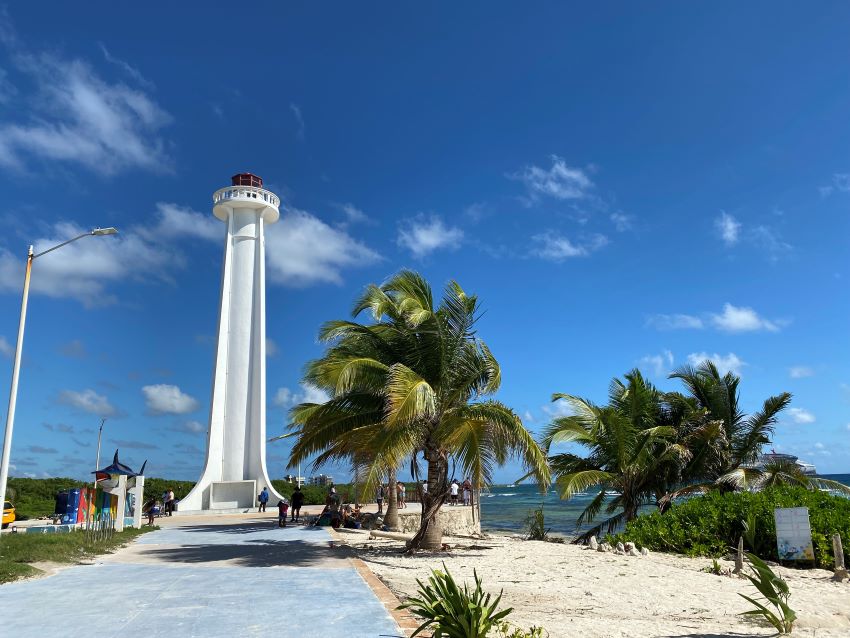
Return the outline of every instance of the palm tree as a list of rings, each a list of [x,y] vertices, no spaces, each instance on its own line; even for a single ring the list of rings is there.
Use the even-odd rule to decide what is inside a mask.
[[[550,463],[561,498],[567,499],[592,487],[597,489],[596,496],[577,519],[576,525],[593,522],[604,505],[609,518],[581,536],[578,540],[600,532],[604,526],[609,532],[636,517],[641,506],[656,502],[659,495],[664,493],[664,482],[670,473],[669,466],[678,466],[690,457],[689,451],[675,440],[677,429],[672,425],[678,414],[666,405],[663,394],[643,378],[637,369],[625,375],[625,383],[616,378],[610,383],[608,405],[598,406],[585,399],[566,394],[553,394],[553,401],[566,400],[573,415],[555,418],[544,433],[544,446],[548,454],[553,444],[576,443],[588,449],[588,456],[583,457],[567,452],[551,454]],[[614,497],[605,505],[612,492]]]
[[[439,306],[435,308],[430,286],[419,274],[404,270],[380,286],[371,285],[355,306],[353,316],[370,309],[375,323],[364,325],[348,321],[331,322],[323,328],[321,338],[331,344],[324,357],[309,364],[306,379],[331,393],[332,399],[322,406],[302,405],[293,410],[293,429],[299,438],[290,461],[318,454],[317,462],[349,457],[358,449],[368,458],[364,490],[372,489],[388,468],[397,468],[406,459],[414,460],[421,452],[427,464],[428,493],[424,494],[420,529],[409,544],[410,549],[441,547],[443,533],[437,515],[449,492],[449,467],[453,460],[476,486],[490,482],[494,467],[516,455],[541,484],[548,484],[549,473],[545,455],[516,414],[503,404],[488,397],[498,390],[502,374],[498,362],[474,330],[478,312],[477,297],[467,295],[455,281],[448,285]]]

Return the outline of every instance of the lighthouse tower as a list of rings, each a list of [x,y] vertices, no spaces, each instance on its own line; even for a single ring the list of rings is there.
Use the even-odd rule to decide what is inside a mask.
[[[191,492],[179,502],[178,511],[245,509],[255,505],[258,493],[266,486],[270,490],[270,502],[276,502],[280,497],[271,486],[265,461],[266,441],[266,363],[264,226],[278,221],[280,199],[273,193],[264,189],[262,179],[250,173],[241,173],[232,177],[232,185],[213,194],[213,215],[225,224],[225,240],[215,364],[214,368],[205,467],[198,482]]]

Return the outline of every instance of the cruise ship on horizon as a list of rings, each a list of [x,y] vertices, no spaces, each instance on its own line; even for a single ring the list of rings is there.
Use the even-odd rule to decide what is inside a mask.
[[[752,466],[761,469],[768,464],[779,462],[788,462],[796,464],[802,471],[805,475],[813,476],[817,474],[817,469],[813,464],[802,461],[795,455],[784,453],[778,453],[771,449],[771,452],[760,455],[759,461]]]

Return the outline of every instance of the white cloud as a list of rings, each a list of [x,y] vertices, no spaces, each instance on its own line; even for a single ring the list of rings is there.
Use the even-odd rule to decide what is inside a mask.
[[[526,422],[533,422],[536,420],[535,419],[532,413],[528,410],[526,410],[523,415],[523,421]]]
[[[268,337],[266,337],[266,353],[267,357],[273,357],[279,354],[279,349],[275,341]]]
[[[798,424],[809,424],[815,422],[816,418],[812,413],[802,408],[793,407],[788,409],[788,412],[794,422]]]
[[[796,379],[814,376],[814,371],[811,367],[805,366],[794,366],[789,369],[789,376]]]
[[[719,329],[728,332],[748,332],[765,330],[772,332],[779,332],[781,322],[771,321],[760,317],[752,308],[744,307],[736,307],[729,303],[725,303],[721,314],[712,314],[711,317],[712,324]]]
[[[140,227],[135,230],[147,239],[158,242],[179,237],[190,237],[202,239],[214,242],[223,243],[226,232],[225,224],[216,218],[210,213],[201,213],[190,208],[167,202],[157,202],[155,215],[158,222],[152,227]]]
[[[14,346],[11,345],[4,336],[0,336],[0,355],[10,358],[14,355]]]
[[[631,215],[627,215],[621,212],[615,212],[610,215],[610,219],[618,232],[624,232],[630,230],[632,227],[632,222],[633,218]]]
[[[34,261],[31,292],[58,298],[74,298],[89,307],[115,303],[115,297],[106,292],[107,284],[132,280],[142,281],[154,279],[170,281],[170,270],[183,265],[183,258],[164,245],[146,241],[142,235],[131,232],[114,236],[84,238]],[[0,291],[21,292],[25,259],[5,248],[0,248]],[[48,236],[34,241],[34,249],[37,253],[88,231],[72,223],[60,222],[54,226]]]
[[[821,197],[827,197],[836,191],[843,192],[850,192],[850,173],[837,173],[832,175],[832,184],[818,187]]]
[[[103,417],[110,417],[119,414],[115,407],[111,405],[107,398],[90,389],[87,389],[80,392],[65,390],[60,393],[58,399],[59,403],[70,406],[79,410],[97,415]]]
[[[508,175],[509,178],[520,181],[525,185],[529,198],[529,203],[536,201],[543,197],[551,197],[558,200],[576,200],[588,197],[594,185],[584,170],[577,168],[569,167],[564,160],[556,155],[551,155],[552,166],[548,169],[541,168],[535,165],[526,166],[519,172]]]
[[[300,141],[304,141],[306,134],[306,127],[300,106],[294,103],[290,103],[289,107],[295,118],[297,125],[296,138]]]
[[[750,232],[750,238],[753,243],[764,252],[771,261],[775,261],[788,254],[794,250],[793,246],[782,239],[778,231],[768,226],[761,225],[754,228]]]
[[[191,433],[200,433],[206,431],[206,426],[200,422],[195,420],[190,420],[185,423],[183,427],[184,430]]]
[[[654,376],[666,376],[671,369],[674,361],[673,353],[667,349],[658,354],[645,356],[640,359],[639,363],[639,367],[650,370]]]
[[[140,85],[150,89],[154,88],[153,83],[146,79],[139,70],[132,66],[127,62],[112,55],[103,43],[99,42],[98,44],[103,54],[106,61],[118,67],[128,76]]]
[[[368,215],[363,211],[350,203],[339,204],[338,207],[346,216],[347,221],[350,223],[361,223],[368,222],[370,219]]]
[[[698,352],[700,353],[691,353],[686,357],[690,365],[697,366],[706,360],[712,361],[722,375],[729,371],[740,376],[742,368],[747,364],[734,353],[729,353],[725,356],[717,353]]]
[[[552,418],[557,418],[567,416],[572,416],[575,414],[570,403],[562,399],[541,407],[542,411]]]
[[[599,234],[591,235],[577,242],[573,241],[557,232],[553,231],[548,231],[531,237],[536,246],[532,249],[531,254],[550,261],[561,262],[569,258],[584,257],[600,249],[609,243],[606,236]]]
[[[174,414],[179,415],[191,413],[199,408],[199,404],[196,399],[182,392],[178,386],[164,384],[156,384],[142,387],[142,391],[145,397],[146,405],[148,412],[155,415]]]
[[[282,408],[287,408],[302,403],[325,403],[331,398],[326,392],[310,384],[300,384],[301,390],[294,392],[286,387],[282,387],[277,390],[272,400],[273,405]]]
[[[404,221],[399,228],[397,242],[399,246],[409,249],[415,258],[421,258],[439,249],[455,249],[459,247],[464,237],[463,231],[459,228],[446,226],[440,217],[433,215],[426,219],[421,215],[415,218]]]
[[[279,222],[266,227],[266,254],[269,280],[291,286],[305,286],[317,283],[342,283],[341,271],[373,263],[381,259],[378,254],[340,229],[331,227],[309,213],[296,209],[288,209],[282,215]]]
[[[702,329],[704,324],[701,318],[695,316],[684,314],[657,314],[647,318],[646,324],[661,330],[692,329]]]
[[[729,246],[736,244],[739,240],[741,225],[734,217],[721,210],[720,216],[715,219],[715,227],[726,245]]]
[[[167,145],[158,132],[173,119],[148,94],[121,83],[110,83],[101,79],[88,64],[80,60],[64,60],[47,53],[30,53],[19,49],[11,56],[12,67],[22,78],[16,85],[31,84],[34,90],[16,100],[17,108],[7,110],[13,116],[0,124],[0,163],[10,167],[23,168],[28,157],[32,157],[80,164],[100,174],[113,174],[128,168],[139,168],[160,172],[170,170],[171,162],[165,150]]]

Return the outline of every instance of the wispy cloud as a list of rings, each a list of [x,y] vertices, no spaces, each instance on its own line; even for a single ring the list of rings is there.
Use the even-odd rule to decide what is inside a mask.
[[[788,409],[788,413],[795,424],[808,424],[816,422],[816,417],[810,412],[802,408],[792,407]]]
[[[618,232],[625,232],[633,228],[633,215],[628,215],[618,211],[611,214],[610,219]]]
[[[119,439],[110,439],[110,442],[120,448],[144,450],[156,450],[160,448],[156,445],[142,441]]]
[[[526,203],[530,204],[536,202],[545,197],[553,198],[557,200],[580,200],[588,197],[595,185],[583,169],[568,166],[564,159],[556,155],[551,155],[551,167],[545,169],[535,165],[528,165],[518,171],[507,176],[511,179],[522,182],[525,186],[527,193]]]
[[[793,366],[789,368],[789,377],[795,379],[810,377],[814,376],[815,372],[811,367],[805,366]]]
[[[398,245],[409,250],[415,258],[422,258],[437,250],[444,249],[457,249],[461,244],[465,235],[460,228],[447,226],[439,216],[434,215],[428,216],[420,215],[414,218],[403,221],[400,225],[397,238]]]
[[[23,447],[24,451],[33,454],[54,454],[58,453],[58,450],[54,448],[37,445],[31,445],[24,448]]]
[[[699,317],[686,314],[656,314],[647,318],[646,325],[661,330],[696,329],[701,329],[705,326],[703,320]]]
[[[291,102],[289,106],[290,109],[293,114],[297,124],[296,138],[300,141],[304,141],[306,136],[306,128],[305,123],[300,106]]]
[[[639,362],[639,367],[649,371],[656,377],[665,376],[669,373],[672,368],[674,360],[673,353],[669,350],[665,350],[660,353],[653,355],[647,355],[641,358]]]
[[[111,404],[106,396],[101,395],[90,389],[79,391],[65,390],[60,393],[57,399],[58,403],[66,405],[81,411],[97,415],[103,417],[110,417],[118,415],[118,410]]]
[[[4,336],[0,336],[0,355],[10,359],[14,353],[14,348],[7,340]]]
[[[72,340],[72,341],[62,344],[59,349],[60,354],[66,357],[79,359],[83,359],[87,357],[87,352],[83,343],[79,340]]]
[[[171,171],[171,160],[166,150],[168,145],[159,132],[173,120],[144,89],[150,87],[132,88],[126,84],[106,82],[85,61],[78,59],[63,59],[52,53],[27,50],[17,37],[3,37],[7,52],[7,71],[13,70],[18,91],[14,98],[15,108],[6,110],[7,116],[0,124],[0,163],[9,168],[23,169],[29,159],[36,158],[78,164],[100,174],[113,174],[133,167],[158,172]],[[105,56],[138,81],[141,75],[128,64],[113,57],[102,47]],[[7,23],[2,26],[6,34],[10,33],[11,26]]]
[[[325,403],[330,399],[329,395],[322,390],[310,384],[300,384],[300,390],[296,391],[291,390],[287,387],[280,387],[276,392],[272,400],[273,405],[280,408],[288,408],[301,403]]]
[[[699,352],[690,354],[686,357],[690,365],[697,366],[707,360],[711,361],[717,367],[719,372],[723,374],[730,372],[737,375],[741,375],[741,370],[747,364],[734,353],[730,353],[723,355],[716,353]]]
[[[347,223],[365,223],[370,221],[370,217],[363,211],[355,206],[351,202],[335,205],[345,214]]]
[[[723,308],[723,312],[719,314],[711,314],[711,323],[720,330],[728,332],[748,332],[761,331],[778,332],[785,321],[772,321],[759,316],[756,311],[748,307],[737,307],[727,302]]]
[[[723,242],[728,246],[735,245],[739,240],[740,236],[741,224],[732,216],[723,211],[715,220],[715,227]]]
[[[226,230],[225,224],[208,213],[199,212],[191,208],[168,202],[158,202],[155,206],[155,225],[148,227],[138,227],[134,230],[149,240],[161,242],[165,238],[194,238],[223,243]]]
[[[586,257],[607,245],[609,241],[606,236],[599,234],[588,235],[576,240],[572,240],[556,231],[548,231],[532,237],[533,247],[530,254],[546,260],[557,262],[562,262],[568,259],[578,257]]]
[[[166,384],[156,384],[142,387],[142,392],[144,396],[148,413],[154,415],[164,415],[168,414],[181,415],[193,412],[199,408],[199,404],[197,400],[182,391],[178,386]]]
[[[819,192],[822,197],[827,197],[836,191],[841,192],[850,192],[850,173],[834,173],[830,184],[818,187]]]
[[[726,302],[721,313],[706,313],[704,317],[687,314],[658,314],[647,317],[646,325],[661,330],[696,329],[702,329],[708,325],[724,332],[736,333],[761,331],[778,332],[790,322],[784,319],[770,320],[762,317],[753,309],[749,307],[738,307]]]
[[[121,69],[124,73],[138,84],[152,90],[155,88],[153,83],[143,76],[141,72],[124,60],[112,55],[103,43],[98,43],[105,60]]]

